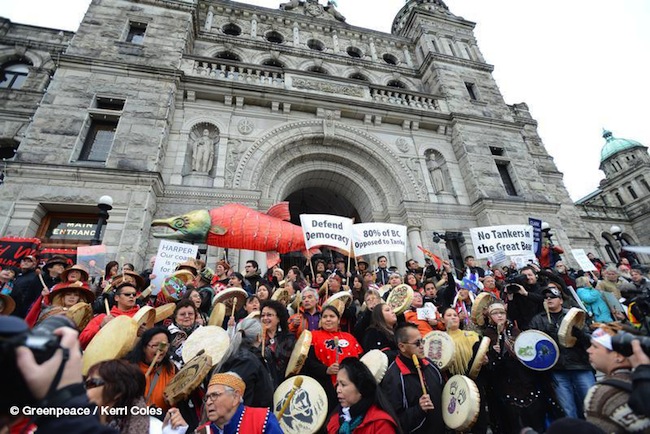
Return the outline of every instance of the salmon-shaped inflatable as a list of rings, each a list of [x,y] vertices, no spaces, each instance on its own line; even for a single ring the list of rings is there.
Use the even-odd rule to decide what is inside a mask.
[[[290,216],[288,202],[281,202],[270,208],[265,214],[240,204],[230,204],[211,210],[195,210],[182,215],[164,219],[157,219],[152,222],[151,226],[164,226],[173,229],[175,233],[154,233],[153,237],[202,243],[227,248],[242,249],[266,252],[270,255],[275,256],[279,253],[285,253],[306,250],[302,228],[289,222]]]

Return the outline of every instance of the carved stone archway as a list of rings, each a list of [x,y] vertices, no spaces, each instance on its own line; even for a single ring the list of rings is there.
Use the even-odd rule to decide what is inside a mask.
[[[400,214],[404,201],[425,201],[426,194],[417,183],[411,169],[383,142],[366,132],[345,124],[328,119],[322,120],[317,120],[289,123],[269,131],[260,138],[246,151],[237,167],[232,187],[262,191],[262,200],[276,201],[281,200],[307,183],[312,183],[320,177],[321,181],[330,183],[332,188],[347,194],[346,198],[355,205],[364,221],[382,220],[390,222],[390,217]]]

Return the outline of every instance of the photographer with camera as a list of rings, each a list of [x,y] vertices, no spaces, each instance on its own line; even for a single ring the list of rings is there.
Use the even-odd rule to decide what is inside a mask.
[[[529,329],[529,321],[537,314],[543,311],[543,296],[542,291],[537,279],[537,270],[532,266],[527,266],[520,269],[520,274],[508,276],[507,282],[504,291],[506,295],[508,310],[508,319],[516,323],[519,329],[523,331]]]
[[[1,317],[0,327],[2,355],[1,370],[3,388],[5,392],[2,397],[0,407],[0,431],[18,423],[32,422],[38,425],[38,434],[57,434],[65,432],[85,434],[86,433],[112,434],[118,432],[110,428],[102,426],[92,412],[82,380],[82,361],[77,332],[69,321],[62,317],[51,317],[30,331],[24,321],[10,317]],[[41,416],[29,421],[16,417],[23,409],[35,407],[65,409],[78,413],[88,413],[80,415]]]
[[[558,361],[549,372],[553,380],[553,387],[558,401],[568,417],[577,418],[582,416],[583,400],[589,389],[595,382],[595,378],[591,368],[586,350],[590,345],[590,336],[586,327],[580,328],[574,326],[570,333],[578,340],[573,347],[559,346],[559,357]],[[560,325],[569,310],[562,307],[562,293],[553,286],[548,286],[542,291],[548,311],[537,314],[530,322],[530,328],[542,331],[550,336],[554,341],[559,342],[558,334]]]
[[[588,421],[598,426],[608,433],[636,432],[650,430],[650,419],[638,412],[634,411],[628,403],[632,389],[632,362],[621,352],[626,352],[625,347],[631,351],[631,345],[620,342],[625,339],[624,334],[616,335],[614,331],[606,327],[595,329],[592,335],[591,345],[588,350],[590,364],[597,370],[604,373],[605,377],[590,389],[585,399],[585,416]]]

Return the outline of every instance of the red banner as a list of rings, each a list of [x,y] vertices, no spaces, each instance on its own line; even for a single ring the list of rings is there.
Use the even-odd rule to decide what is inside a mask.
[[[21,258],[28,255],[37,256],[41,244],[41,240],[37,238],[4,237],[0,239],[0,267],[5,268],[10,266],[19,267]]]
[[[47,248],[43,248],[39,254],[39,259],[41,263],[44,263],[53,256],[63,256],[67,258],[68,262],[66,266],[70,266],[76,263],[77,259],[77,249],[65,249]]]

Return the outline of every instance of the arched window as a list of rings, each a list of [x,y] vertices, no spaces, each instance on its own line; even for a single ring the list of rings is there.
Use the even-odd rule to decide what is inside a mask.
[[[350,79],[352,79],[369,82],[369,80],[366,76],[360,73],[354,73],[349,76]]]
[[[307,71],[315,73],[328,75],[329,73],[323,67],[319,66],[312,66],[308,68]]]
[[[0,88],[11,89],[21,89],[28,75],[30,65],[24,61],[20,60],[12,62],[2,65],[1,74]]]
[[[388,87],[393,87],[402,89],[406,89],[406,85],[405,84],[398,80],[390,80],[387,84]]]
[[[224,52],[220,52],[215,55],[216,58],[229,60],[236,61],[241,61],[241,57],[235,53],[230,51],[222,51]]]
[[[362,52],[359,48],[351,46],[349,47],[348,47],[346,51],[349,56],[355,58],[361,58],[363,57],[363,53]]]
[[[262,62],[262,65],[276,67],[280,68],[284,68],[285,66],[283,63],[276,59],[267,59]]]
[[[311,49],[317,51],[322,51],[326,48],[323,42],[319,40],[315,39],[309,39],[307,42],[307,46]]]
[[[397,65],[399,61],[397,57],[389,53],[387,53],[382,56],[384,61],[389,64],[393,65]]]
[[[266,40],[269,42],[273,43],[280,44],[284,42],[284,38],[283,35],[276,31],[269,31],[265,36]]]
[[[225,24],[222,28],[223,33],[229,35],[234,36],[238,36],[242,33],[242,29],[237,25],[232,23],[227,23],[229,24]]]

